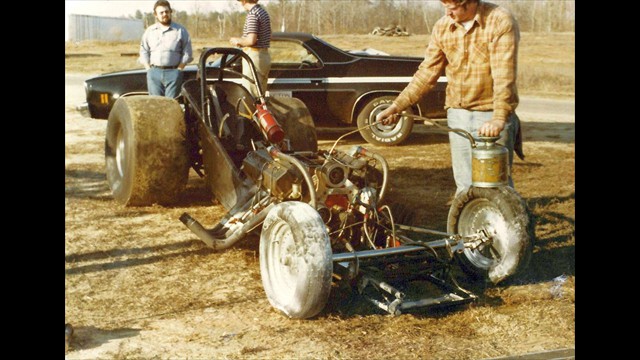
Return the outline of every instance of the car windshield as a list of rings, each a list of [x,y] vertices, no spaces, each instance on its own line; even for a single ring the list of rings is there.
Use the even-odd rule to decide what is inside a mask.
[[[290,68],[294,69],[307,68],[315,68],[320,67],[320,61],[314,54],[301,44],[297,42],[280,40],[282,41],[273,41],[270,49],[272,61],[271,65],[273,69],[286,69]]]
[[[280,40],[273,40],[270,47],[271,61],[271,68],[275,70],[280,69],[293,69],[316,68],[321,68],[321,63],[317,56],[310,51],[300,43],[292,41]],[[215,54],[207,63],[207,67],[216,68],[220,68],[221,62],[221,55]],[[234,63],[235,59],[231,61]]]

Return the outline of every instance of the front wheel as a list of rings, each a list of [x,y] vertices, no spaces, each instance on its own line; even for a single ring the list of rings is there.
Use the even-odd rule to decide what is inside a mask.
[[[505,186],[496,188],[484,188],[472,187],[466,192],[459,194],[452,203],[448,216],[448,232],[463,235],[477,234],[480,230],[484,230],[491,239],[491,244],[482,244],[475,249],[465,248],[462,253],[457,253],[456,257],[461,267],[466,273],[475,277],[485,277],[495,284],[512,277],[522,271],[528,264],[531,257],[534,235],[533,228],[528,209],[524,201],[513,188]]]
[[[397,123],[388,125],[379,124],[372,126],[367,126],[376,122],[376,116],[381,112],[390,106],[395,98],[394,96],[379,96],[369,100],[358,114],[357,119],[357,125],[360,130],[361,136],[369,143],[380,146],[390,146],[397,145],[404,141],[411,133],[413,126],[413,120],[403,116]],[[411,107],[402,112],[404,113],[413,114]]]
[[[264,289],[268,299],[272,306],[291,318],[303,319],[315,316],[325,307],[330,293],[333,269],[332,254],[329,237],[319,213],[306,203],[293,201],[277,204],[269,212],[264,220],[260,240],[260,251],[259,255],[261,276]]]

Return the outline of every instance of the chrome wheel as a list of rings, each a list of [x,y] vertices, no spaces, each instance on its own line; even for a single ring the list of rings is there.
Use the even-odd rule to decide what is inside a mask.
[[[465,255],[469,261],[476,267],[483,269],[487,269],[496,261],[500,261],[504,253],[506,239],[513,235],[509,234],[508,225],[498,208],[489,201],[485,199],[477,199],[470,202],[461,213],[459,220],[459,233],[462,235],[469,235],[477,233],[483,229],[492,241],[488,244],[482,244],[477,248],[472,250],[467,247],[464,251]]]
[[[462,253],[456,253],[456,257],[461,266],[469,275],[485,277],[495,284],[514,276],[526,268],[530,260],[533,247],[534,235],[533,227],[528,209],[525,202],[513,188],[506,186],[494,188],[485,188],[473,187],[457,196],[452,203],[449,211],[447,228],[449,233],[456,233],[464,236],[477,234],[482,231],[490,240],[479,245],[468,243]]]
[[[124,171],[126,164],[124,133],[121,126],[118,130],[116,140],[116,163],[118,172],[121,178],[124,176]]]

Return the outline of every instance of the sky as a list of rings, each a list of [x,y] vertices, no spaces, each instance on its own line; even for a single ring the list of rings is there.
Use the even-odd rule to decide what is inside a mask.
[[[135,15],[136,10],[143,12],[152,12],[155,0],[132,1],[124,0],[65,0],[65,40],[68,39],[69,14],[117,17]],[[240,4],[235,0],[168,0],[174,10],[192,13],[198,10],[202,12],[217,11],[242,11]],[[260,4],[268,4],[269,0],[261,0]]]
[[[134,15],[137,9],[143,12],[152,12],[155,0],[134,1],[116,0],[65,0],[65,15],[72,14],[106,16],[118,17],[123,16]],[[169,0],[173,9],[180,11],[194,12],[198,9],[203,12],[213,11],[236,10],[241,10],[240,5],[234,0]]]

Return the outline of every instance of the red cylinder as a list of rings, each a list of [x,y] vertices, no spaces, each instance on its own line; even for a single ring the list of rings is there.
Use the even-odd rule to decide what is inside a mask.
[[[256,105],[257,111],[257,115],[260,124],[262,128],[265,132],[269,141],[272,143],[277,143],[281,142],[284,138],[285,133],[276,120],[272,114],[267,108],[265,104],[260,104],[260,103]]]

